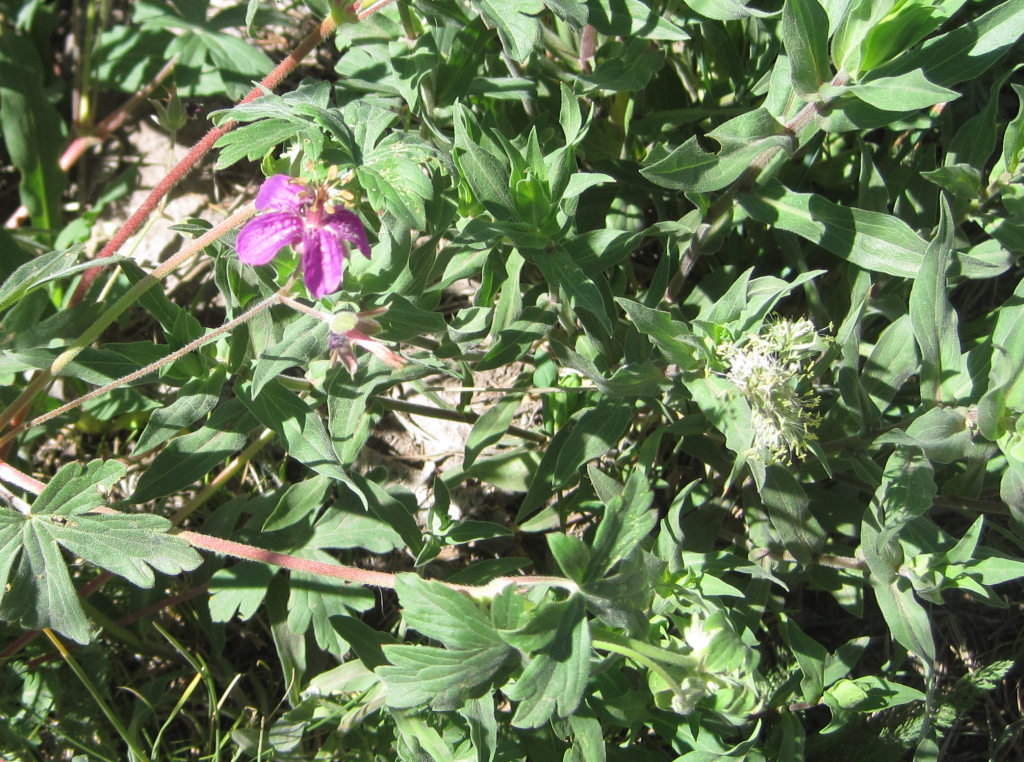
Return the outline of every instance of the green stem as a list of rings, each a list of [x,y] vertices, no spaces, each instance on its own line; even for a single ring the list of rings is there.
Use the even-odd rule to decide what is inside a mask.
[[[609,640],[594,639],[592,643],[593,647],[603,650],[620,654],[644,666],[652,672],[658,675],[669,687],[676,696],[683,697],[682,689],[680,685],[658,661],[654,660],[616,642]]]
[[[133,382],[153,373],[208,343],[278,302],[281,290],[233,319],[160,359],[138,370],[119,378],[108,384],[93,390],[63,405],[13,429],[2,439],[0,443],[24,429],[38,426],[112,390]]]
[[[642,655],[646,658],[680,667],[689,670],[695,670],[699,665],[698,660],[693,656],[677,653],[618,633],[606,628],[595,626],[592,631],[602,642],[615,644],[618,648]],[[619,653],[625,653],[620,649]]]
[[[127,730],[116,715],[108,705],[88,676],[67,650],[62,641],[54,634],[50,628],[45,628],[44,632],[58,650],[65,661],[83,684],[101,710],[129,748],[133,757],[140,761],[148,759],[148,757],[130,736]]]
[[[50,368],[37,374],[22,393],[0,413],[0,427],[7,425],[11,420],[30,404],[34,397],[84,349],[93,343],[112,322],[137,301],[139,297],[177,267],[200,252],[227,232],[239,225],[254,213],[254,206],[250,203],[194,241],[132,286],[87,329],[71,346],[55,359]],[[10,440],[17,430],[12,430],[0,439],[0,445]]]

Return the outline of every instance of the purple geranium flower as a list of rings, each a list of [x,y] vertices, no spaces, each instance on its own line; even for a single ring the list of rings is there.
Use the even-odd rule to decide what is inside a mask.
[[[305,283],[311,295],[318,299],[337,290],[341,284],[344,262],[351,244],[355,244],[366,257],[370,257],[370,249],[363,224],[353,212],[335,207],[327,201],[324,188],[314,189],[300,181],[285,175],[274,175],[264,182],[258,194],[255,205],[260,214],[245,225],[237,236],[236,249],[241,262],[252,265],[266,264],[285,246],[301,247],[301,257]]]

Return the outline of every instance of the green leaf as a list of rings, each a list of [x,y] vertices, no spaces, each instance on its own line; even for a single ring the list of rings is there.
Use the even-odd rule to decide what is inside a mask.
[[[923,515],[931,506],[937,490],[934,475],[934,468],[929,460],[920,453],[901,448],[894,451],[887,460],[881,483],[874,494],[873,509],[878,511],[881,527],[894,532],[900,529],[911,520]]]
[[[311,519],[320,513],[327,491],[331,485],[331,480],[325,476],[317,476],[288,486],[269,517],[265,520],[261,528],[263,532],[277,531],[288,527],[305,518]]]
[[[690,39],[689,35],[659,11],[655,10],[642,0],[593,0],[588,3],[589,15],[588,22],[599,32],[606,35],[623,37],[638,36],[655,40],[668,40],[684,42]]]
[[[687,6],[707,18],[722,21],[728,21],[752,18],[769,18],[776,14],[772,12],[764,10],[753,4],[747,4],[739,0],[685,0]]]
[[[521,397],[513,393],[502,397],[492,406],[485,411],[475,423],[466,441],[463,468],[468,469],[485,448],[500,441],[507,431],[520,405]]]
[[[209,603],[210,618],[215,622],[228,622],[236,616],[243,621],[251,619],[265,598],[269,584],[277,572],[277,568],[266,564],[240,563],[216,571],[212,576],[209,583],[210,598]]]
[[[810,502],[800,483],[787,468],[772,465],[766,469],[764,482],[759,491],[767,509],[772,524],[787,550],[802,564],[809,564],[824,545],[826,533],[809,509]]]
[[[59,164],[59,156],[64,137],[63,123],[59,113],[50,100],[43,79],[43,65],[29,36],[10,29],[0,36],[0,125],[6,150],[20,175],[20,197],[31,217],[33,226],[42,230],[55,231],[59,228],[61,216],[61,196],[67,180]]]
[[[104,260],[102,264],[92,261],[76,263],[81,250],[81,246],[75,246],[68,249],[43,254],[20,266],[0,284],[0,310],[6,309],[43,285],[51,281],[63,278],[93,267],[119,263],[124,258],[115,256]]]
[[[944,103],[958,99],[960,93],[929,82],[918,69],[904,74],[892,77],[877,77],[854,85],[840,86],[824,86],[821,91],[822,95],[829,99],[837,98],[842,95],[851,95],[880,110],[894,112],[904,112],[927,108],[940,103]]]
[[[952,400],[944,399],[944,381],[960,372],[962,367],[957,315],[949,301],[947,293],[946,272],[952,257],[954,226],[948,202],[943,196],[940,211],[940,222],[935,238],[928,247],[920,269],[912,287],[909,302],[909,314],[923,362],[920,372],[922,397],[939,403]]]
[[[501,640],[489,619],[471,598],[436,582],[428,582],[410,574],[401,574],[396,581],[396,589],[403,607],[403,617],[410,627],[449,646],[452,650],[421,646],[384,646],[384,654],[391,663],[376,670],[388,685],[388,704],[397,707],[410,707],[429,703],[436,709],[458,708],[469,698],[480,697],[495,674],[506,671],[515,652]]]
[[[456,160],[464,178],[477,201],[498,220],[521,220],[509,186],[510,172],[505,156],[500,158],[478,142],[481,129],[474,116],[465,107],[457,106],[454,113]]]
[[[420,527],[411,511],[416,510],[414,505],[412,509],[375,482],[366,478],[357,472],[350,474],[352,484],[348,485],[360,499],[365,499],[366,505],[377,517],[398,534],[411,552],[418,554],[424,545],[424,538]]]
[[[823,693],[825,674],[824,667],[827,655],[826,649],[814,639],[807,635],[792,621],[787,618],[783,620],[782,634],[797,660],[801,671],[801,692],[803,700],[813,705],[819,701]]]
[[[416,137],[395,133],[387,137],[370,152],[363,157],[363,163],[356,169],[357,177],[367,193],[368,200],[375,209],[388,211],[404,225],[415,230],[427,229],[426,204],[434,195],[433,183],[423,169],[423,164],[433,156],[430,147]]]
[[[641,38],[630,38],[624,46],[619,43],[611,43],[601,50],[607,57],[600,61],[592,73],[585,73],[579,78],[602,89],[617,92],[633,92],[645,90],[653,77],[665,66],[665,55],[660,49],[652,47],[651,43]]]
[[[893,6],[895,0],[854,0],[848,4],[835,31],[832,42],[831,56],[838,70],[847,72],[852,75],[861,72],[862,45],[865,38],[881,21]]]
[[[364,612],[374,607],[376,600],[376,594],[365,586],[293,571],[289,578],[288,626],[295,633],[302,634],[312,625],[315,639],[320,648],[339,657],[348,652],[348,645],[331,623],[332,617]],[[326,563],[337,563],[328,553],[316,550],[303,549],[296,553],[302,557]]]
[[[616,302],[623,308],[630,320],[640,332],[651,337],[669,362],[676,364],[683,370],[694,370],[698,365],[704,346],[694,337],[686,324],[672,319],[669,313],[653,309],[621,297],[616,297]]]
[[[565,83],[559,83],[560,103],[559,122],[564,134],[566,145],[576,145],[585,135],[584,123],[580,113],[580,104],[571,90]]]
[[[589,677],[591,637],[581,596],[574,596],[569,600],[574,604],[565,613],[554,636],[545,648],[533,654],[520,677],[505,693],[510,700],[520,702],[512,721],[513,728],[538,728],[554,716],[564,718],[573,713],[579,705]]]
[[[215,147],[221,148],[216,165],[217,170],[225,169],[244,159],[251,161],[259,161],[276,147],[297,137],[302,128],[293,122],[280,119],[263,119],[252,124],[239,126],[224,135],[216,142]]]
[[[498,726],[495,714],[494,700],[493,696],[485,696],[466,702],[459,713],[469,726],[470,739],[477,752],[477,762],[492,762],[497,752],[498,746]]]
[[[132,451],[133,456],[139,456],[162,444],[212,411],[217,403],[224,385],[226,376],[223,368],[217,368],[214,372],[204,377],[192,379],[180,388],[173,402],[166,407],[153,411],[146,426]]]
[[[923,45],[910,51],[873,71],[873,75],[881,77],[920,70],[930,82],[946,87],[977,78],[1024,37],[1024,6],[1016,0],[1006,0],[980,16],[946,33],[930,39]]]
[[[723,189],[738,178],[761,154],[773,149],[791,149],[792,137],[778,121],[765,109],[761,108],[731,119],[710,132],[705,136],[719,143],[719,150],[712,153],[703,149],[695,136],[668,154],[659,146],[652,150],[645,167],[641,168],[641,174],[653,182],[672,189],[705,192]]]
[[[305,368],[310,360],[327,355],[328,335],[328,326],[324,321],[308,315],[304,315],[286,325],[281,339],[263,350],[252,371],[252,395],[259,395],[265,385],[289,368],[296,367]]]
[[[991,339],[993,351],[988,380],[988,388],[978,405],[979,415],[978,422],[981,433],[990,440],[997,440],[1001,435],[1004,424],[1002,418],[1004,411],[1024,412],[1024,278],[1015,289],[1013,294],[997,311],[995,324]]]
[[[996,77],[989,90],[988,95],[980,111],[962,124],[953,137],[943,161],[945,167],[963,165],[976,170],[986,164],[996,145],[997,128],[996,124],[999,100],[999,94],[1006,82],[1014,73],[1014,69],[1007,69],[1002,76]]]
[[[896,578],[892,583],[886,584],[872,577],[871,582],[880,609],[894,639],[910,652],[922,660],[930,674],[936,657],[935,646],[930,619],[926,610],[917,600],[908,581],[901,577]]]
[[[515,656],[514,650],[503,644],[471,651],[449,650],[429,646],[385,645],[383,651],[390,664],[378,667],[375,671],[387,684],[387,704],[396,708],[409,708],[429,704],[437,710],[444,711],[460,708],[467,701],[485,694],[495,676],[505,673]]]
[[[540,20],[536,17],[544,8],[544,4],[539,0],[507,0],[503,3],[499,3],[494,0],[473,0],[473,4],[478,10],[482,18],[488,27],[497,29],[502,46],[514,61],[522,63],[530,56],[540,36]]]
[[[530,256],[529,260],[538,267],[551,285],[563,289],[570,299],[572,306],[577,310],[584,310],[596,319],[609,334],[613,331],[609,311],[609,307],[597,283],[576,264],[565,250],[559,247],[551,251],[538,253]]]
[[[87,512],[103,504],[98,489],[106,490],[125,473],[119,463],[95,461],[86,468],[72,463],[61,469],[38,497],[30,513],[24,515],[0,504],[0,548],[5,552],[0,567],[0,591],[4,591],[9,578],[10,588],[0,594],[0,618],[17,622],[29,629],[49,627],[83,644],[90,640],[90,628],[58,546],[62,546],[75,556],[121,576],[137,586],[152,587],[155,580],[153,570],[172,575],[196,568],[203,560],[183,539],[166,533],[172,526],[166,518],[151,515],[93,514]]]
[[[981,172],[975,167],[964,164],[948,164],[933,170],[921,173],[922,177],[934,183],[957,198],[968,200],[981,198],[983,194],[982,184],[983,180]]]
[[[125,473],[125,467],[117,461],[92,461],[85,467],[72,463],[61,468],[52,478],[33,503],[32,514],[40,514],[69,515],[88,512],[104,504],[106,494]]]
[[[356,505],[360,498],[353,496],[348,507],[334,503],[314,525],[312,544],[319,548],[363,548],[372,553],[382,554],[402,548],[406,545],[397,531],[378,516],[368,512],[360,505]],[[348,494],[354,494],[346,490],[342,490]]]
[[[581,584],[585,581],[586,569],[589,564],[590,556],[589,548],[577,537],[556,533],[548,533],[546,538],[549,549],[558,567],[566,577]]]
[[[66,377],[78,378],[89,383],[98,385],[110,383],[157,361],[169,355],[169,348],[165,345],[157,345],[150,342],[114,343],[111,348],[86,348],[80,351],[71,362],[67,363],[58,375]],[[37,348],[11,353],[15,357],[39,368],[49,368],[63,351],[58,349]],[[134,383],[146,383],[142,379]]]
[[[318,413],[296,395],[288,390],[275,379],[266,383],[258,395],[250,397],[251,387],[244,385],[237,386],[238,398],[260,422],[280,435],[286,444],[289,455],[318,473],[348,484],[350,479],[337,457],[323,422]]]
[[[602,397],[594,408],[587,410],[572,428],[570,435],[561,443],[553,475],[555,483],[564,483],[587,462],[605,454],[615,446],[624,434],[632,419],[632,406],[624,401]]]
[[[467,595],[453,590],[438,582],[429,582],[411,574],[399,574],[396,580],[395,588],[403,608],[403,617],[407,625],[426,636],[455,649],[477,649],[490,648],[503,642],[491,624],[489,618],[479,606]]]
[[[1024,153],[1024,87],[1013,83],[1012,87],[1018,98],[1018,112],[1005,128],[1001,153],[998,161],[993,168],[990,176],[994,179],[1004,172],[1013,175],[1017,173]]]
[[[142,474],[131,498],[132,503],[140,503],[160,497],[188,486],[208,475],[214,468],[243,447],[248,439],[248,434],[259,422],[250,414],[239,400],[233,398],[216,409],[205,426],[195,432],[173,439]]]
[[[598,579],[612,570],[618,563],[632,554],[643,540],[652,532],[658,521],[657,513],[650,510],[653,494],[641,472],[634,471],[621,493],[605,501],[605,509],[592,542],[589,562],[583,576],[584,582]],[[595,472],[595,468],[591,467],[591,475]]]
[[[358,618],[341,615],[335,615],[330,618],[331,623],[342,639],[348,642],[353,651],[366,668],[372,670],[387,663],[382,649],[383,645],[396,645],[396,640],[390,633],[377,631]]]
[[[491,347],[475,366],[478,371],[492,370],[516,362],[530,352],[538,340],[546,336],[556,322],[557,316],[554,309],[549,307],[531,306],[523,310],[518,318],[507,327],[499,332]]]
[[[971,428],[963,411],[952,408],[934,407],[912,422],[905,432],[898,430],[886,433],[875,440],[875,444],[898,444],[920,448],[928,459],[938,463],[950,463],[975,455],[976,447]]]
[[[751,423],[751,413],[750,406],[731,382],[724,378],[711,375],[690,380],[685,383],[695,402],[711,424],[726,436],[726,447],[740,457],[736,462],[734,473],[746,461],[746,454],[752,449],[754,432]]]
[[[840,679],[825,692],[823,700],[832,713],[832,720],[828,726],[822,730],[822,734],[834,732],[846,721],[846,716],[853,711],[866,714],[872,714],[882,710],[916,701],[925,701],[925,694],[919,690],[872,675],[868,675],[854,680]]]
[[[826,249],[838,257],[868,270],[909,278],[915,277],[928,245],[904,222],[896,216],[837,205],[816,194],[796,193],[773,181],[762,187],[755,193],[741,193],[737,201],[752,218],[794,233]]]
[[[827,15],[817,0],[786,0],[782,13],[780,33],[789,58],[795,93],[809,99],[816,95],[820,86],[831,79],[832,75],[828,51],[829,21]]]
[[[91,628],[79,601],[51,528],[28,519],[0,504],[0,537],[7,548],[14,547],[15,552],[8,563],[19,562],[10,581],[10,587],[0,600],[0,620],[19,622],[26,629],[40,629],[47,626],[83,645],[91,640]]]
[[[863,367],[861,382],[864,390],[870,397],[879,411],[885,411],[904,383],[918,371],[919,362],[909,315],[903,314],[883,330]]]

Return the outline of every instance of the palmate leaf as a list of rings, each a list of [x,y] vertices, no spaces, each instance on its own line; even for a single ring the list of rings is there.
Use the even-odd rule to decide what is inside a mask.
[[[582,598],[575,596],[569,600],[546,646],[532,654],[522,674],[512,686],[504,691],[510,700],[520,702],[512,722],[513,727],[524,728],[540,727],[554,715],[563,718],[570,716],[579,706],[590,672],[591,635]]]
[[[98,488],[108,488],[124,474],[124,467],[117,463],[96,461],[85,468],[77,464],[70,464],[61,469],[37,499],[28,515],[0,505],[0,592],[0,619],[15,621],[30,629],[49,627],[84,645],[90,638],[90,626],[78,598],[59,547],[63,547],[76,556],[123,577],[139,587],[151,587],[154,583],[153,570],[173,574],[196,568],[203,559],[185,541],[167,533],[172,526],[166,518],[150,515],[99,514],[86,513],[103,503]]]
[[[397,577],[395,589],[404,608],[403,615],[408,625],[425,635],[445,644],[448,648],[406,645],[384,646],[384,652],[390,663],[375,670],[388,685],[388,704],[399,709],[430,703],[436,710],[457,709],[468,699],[482,696],[493,677],[505,672],[516,660],[516,651],[503,641],[482,610],[470,598],[439,583],[425,581],[409,573]]]
[[[493,676],[505,669],[515,652],[510,647],[501,644],[485,648],[468,650],[450,650],[426,646],[398,645],[385,646],[383,650],[391,664],[375,670],[385,681],[388,691],[387,704],[394,708],[409,708],[429,703],[436,709],[443,711],[461,707],[466,700],[483,695]]]

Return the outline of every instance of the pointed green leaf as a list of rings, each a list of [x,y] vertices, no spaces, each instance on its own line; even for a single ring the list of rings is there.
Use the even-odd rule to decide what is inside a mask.
[[[51,281],[64,278],[92,267],[105,266],[123,261],[121,257],[106,258],[101,264],[91,261],[77,262],[82,247],[76,245],[70,248],[43,254],[20,266],[0,284],[0,310],[4,310],[41,286]]]
[[[515,394],[510,394],[504,396],[496,403],[485,411],[475,423],[466,441],[463,467],[468,469],[485,448],[500,441],[507,431],[520,405],[521,397]]]
[[[252,397],[250,388],[245,385],[238,387],[238,398],[261,423],[279,434],[284,440],[289,455],[318,473],[349,484],[349,478],[339,461],[322,420],[317,412],[309,407],[303,400],[283,386],[276,379],[267,382],[259,394]]]
[[[832,78],[828,50],[829,22],[827,14],[817,0],[786,0],[782,13],[781,28],[781,38],[789,58],[794,88],[797,94],[806,98],[817,94],[819,87]]]
[[[497,29],[503,48],[514,61],[522,63],[529,57],[539,38],[540,32],[540,21],[536,16],[545,8],[541,0],[508,0],[503,3],[498,3],[493,0],[473,0],[473,4],[478,10],[483,20],[489,27]]]
[[[909,313],[915,336],[921,352],[922,366],[920,373],[922,397],[940,403],[947,400],[943,399],[943,382],[952,375],[958,374],[961,369],[961,349],[958,332],[958,320],[947,294],[946,273],[952,254],[954,227],[949,204],[943,196],[940,211],[940,222],[935,238],[927,248],[921,267],[912,287],[909,302]]]
[[[296,367],[305,368],[312,358],[327,356],[328,340],[328,326],[324,321],[308,315],[304,315],[286,325],[281,339],[263,350],[252,371],[252,395],[259,395],[265,385],[289,368]]]
[[[940,103],[944,103],[958,99],[960,93],[929,82],[918,69],[895,77],[878,77],[858,84],[839,87],[825,86],[821,94],[828,98],[834,98],[844,94],[850,94],[879,110],[894,112],[904,112],[927,108]]]
[[[762,187],[755,193],[741,193],[737,201],[754,219],[787,230],[823,247],[838,257],[869,270],[907,278],[915,277],[928,245],[904,222],[896,216],[837,205],[816,194],[796,193],[773,181]]]
[[[760,487],[760,493],[767,509],[772,524],[787,550],[801,563],[809,564],[822,547],[827,534],[809,510],[810,502],[802,486],[789,469],[776,465],[766,468],[764,484]]]
[[[237,615],[241,621],[248,621],[256,612],[266,596],[269,585],[278,568],[263,564],[247,563],[243,562],[218,570],[212,575],[209,585],[209,612],[213,622],[228,622]]]
[[[792,137],[778,121],[765,109],[761,108],[731,119],[708,133],[707,137],[719,143],[719,150],[712,153],[703,149],[695,136],[668,154],[662,149],[653,150],[640,174],[653,182],[672,189],[706,192],[722,189],[734,181],[763,153],[772,149],[789,149],[792,144]]]
[[[206,476],[218,465],[244,447],[249,432],[259,423],[238,400],[234,398],[216,409],[205,426],[195,432],[173,439],[143,473],[131,498],[132,502],[139,503],[161,497],[191,484]]]
[[[467,650],[448,650],[434,647],[403,645],[385,645],[382,650],[390,663],[374,670],[387,683],[387,705],[396,708],[408,708],[429,704],[439,711],[458,709],[468,700],[485,694],[495,676],[505,672],[515,657],[515,651],[503,644],[480,649]]]
[[[183,539],[166,533],[172,525],[163,517],[141,514],[98,514],[86,513],[103,502],[96,488],[107,488],[125,472],[118,463],[96,461],[85,469],[77,464],[70,464],[61,469],[37,500],[39,509],[24,515],[0,504],[0,547],[5,550],[4,562],[0,564],[0,578],[5,582],[10,578],[10,588],[1,593],[0,618],[17,621],[31,629],[50,627],[81,643],[89,642],[90,627],[73,586],[63,557],[57,546],[62,546],[77,557],[121,576],[137,586],[151,587],[155,580],[153,570],[173,574],[196,568],[203,560]],[[16,558],[18,562],[13,577],[8,576]]]
[[[556,483],[564,483],[587,462],[605,454],[615,446],[624,434],[632,420],[632,406],[627,402],[609,398],[602,398],[594,408],[587,410],[572,428],[571,434],[563,441],[557,458],[553,477]]]
[[[153,411],[146,426],[132,451],[133,456],[139,456],[162,444],[211,412],[217,404],[227,376],[223,368],[217,368],[214,372],[204,377],[192,379],[180,388],[174,400],[166,407]]]

